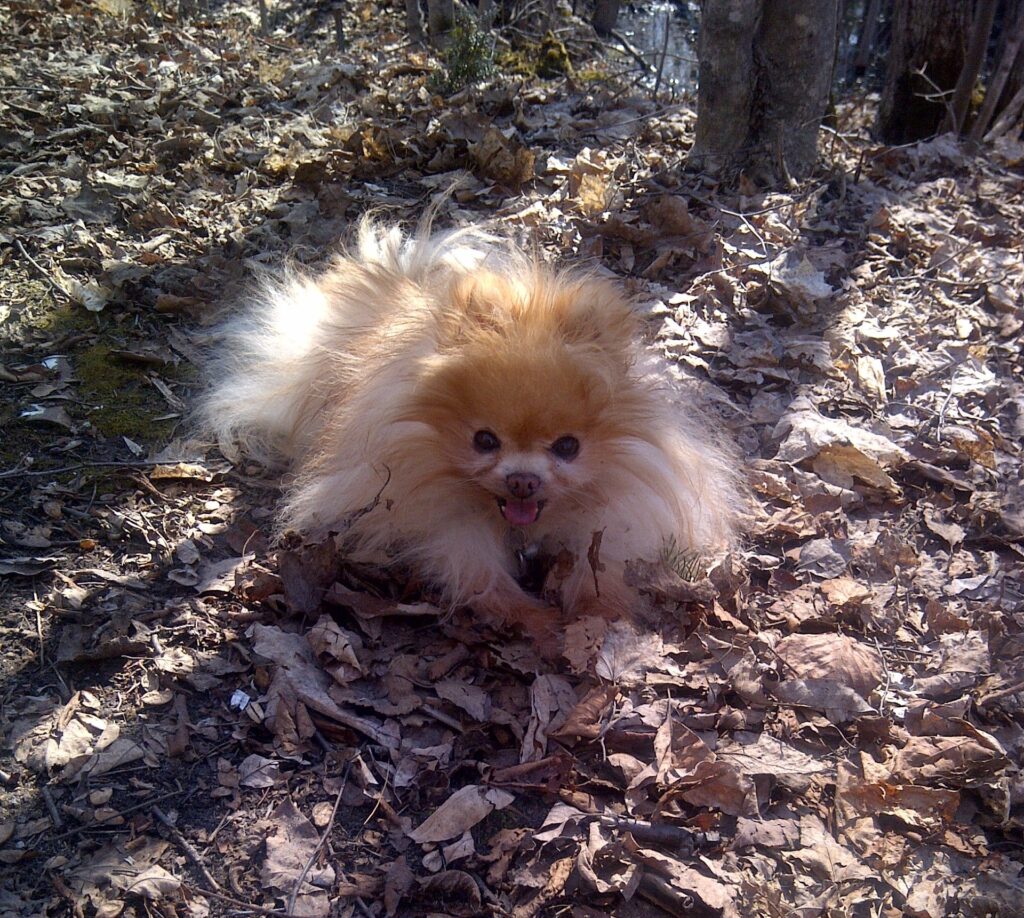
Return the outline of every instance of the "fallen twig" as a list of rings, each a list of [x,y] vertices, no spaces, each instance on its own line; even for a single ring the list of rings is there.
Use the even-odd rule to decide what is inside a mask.
[[[51,789],[44,786],[41,790],[41,795],[53,823],[56,828],[60,828],[64,826],[64,821],[57,807]]]
[[[441,723],[460,733],[464,733],[465,729],[459,721],[451,717],[436,707],[427,703],[423,703],[420,708],[424,713]]]
[[[665,65],[668,54],[668,49],[671,32],[671,20],[672,12],[670,7],[664,14],[664,32],[663,43],[656,75],[655,85],[652,94],[652,98],[656,99],[662,82]]]
[[[335,819],[347,782],[352,760],[346,763],[341,783],[328,820],[319,840],[295,883],[286,905],[286,909],[289,914],[293,911],[296,901],[306,877],[313,864],[326,842],[334,823]]]
[[[69,302],[73,302],[74,300],[70,293],[54,280],[52,276],[37,262],[28,253],[19,239],[15,239],[14,243],[19,252],[39,274],[44,281],[54,290],[60,293],[67,298]]]
[[[652,69],[652,67],[639,51],[635,49],[625,36],[614,30],[608,34],[613,38],[636,60],[645,73],[649,73]]]
[[[241,910],[261,915],[272,916],[276,918],[302,918],[288,911],[260,906],[216,892],[211,891],[192,886],[182,882],[182,888],[194,896],[209,897],[233,906]]]
[[[721,837],[716,833],[709,833],[691,830],[685,827],[662,823],[654,823],[613,816],[601,816],[599,821],[602,826],[630,833],[640,844],[654,844],[667,847],[691,850],[701,845],[705,846],[721,844]]]
[[[200,873],[207,884],[215,891],[220,891],[220,886],[209,872],[200,854],[187,840],[168,817],[158,808],[158,807],[152,806],[151,811],[155,818],[167,829],[168,833],[174,841],[186,854]]]
[[[979,707],[984,707],[991,703],[1016,694],[1024,693],[1024,680],[1021,680],[1001,690],[991,693],[980,699],[977,703]]]
[[[91,823],[83,824],[57,835],[48,836],[47,841],[51,843],[70,837],[85,831],[100,828],[118,818],[122,818],[136,811],[150,807],[154,804],[168,798],[179,796],[182,792],[181,787],[172,791],[120,810],[104,819],[98,819]]]
[[[37,636],[39,643],[39,662],[40,670],[44,669],[46,665],[45,640],[44,639],[40,605],[36,596],[35,613],[35,620]],[[57,816],[54,820],[56,826],[59,828],[63,825],[63,821]],[[51,802],[46,796],[46,790],[44,787],[44,799],[48,800],[47,805],[50,806]],[[52,816],[55,812],[55,808],[51,812]]]
[[[29,469],[23,466],[16,466],[10,469],[0,471],[0,479],[20,477],[34,477],[61,474],[88,468],[113,467],[131,468],[164,465],[172,465],[180,463],[193,462],[193,459],[179,459],[106,461],[85,462],[51,469]]]

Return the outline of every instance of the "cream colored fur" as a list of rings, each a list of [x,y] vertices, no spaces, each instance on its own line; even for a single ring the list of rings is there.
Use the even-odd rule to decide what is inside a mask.
[[[384,551],[442,587],[451,602],[470,604],[485,614],[551,632],[556,612],[517,586],[517,548],[528,545],[573,561],[548,582],[570,612],[628,615],[635,598],[622,580],[624,562],[633,558],[655,559],[669,540],[684,549],[705,550],[731,541],[738,491],[734,462],[698,413],[672,390],[664,366],[638,344],[635,318],[614,283],[589,276],[555,271],[479,231],[408,237],[365,220],[352,253],[338,257],[319,277],[292,272],[268,283],[244,313],[224,326],[224,344],[201,414],[226,451],[289,460],[292,471],[280,517],[281,525],[315,537],[337,532],[353,552]],[[510,526],[504,517],[509,475],[529,474],[541,482],[541,501],[523,505],[539,516],[531,526]],[[579,438],[579,455],[566,462],[553,453],[551,443],[564,434]],[[503,445],[494,455],[473,447],[475,430],[493,431]],[[600,564],[596,576],[586,554],[600,532]]]

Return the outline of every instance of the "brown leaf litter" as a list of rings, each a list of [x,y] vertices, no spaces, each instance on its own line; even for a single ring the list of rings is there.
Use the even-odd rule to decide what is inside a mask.
[[[831,172],[787,192],[725,191],[678,170],[694,125],[686,106],[663,107],[614,81],[500,79],[441,101],[427,85],[433,58],[408,46],[397,12],[364,2],[345,7],[348,49],[333,47],[333,21],[281,6],[271,36],[256,36],[251,9],[230,3],[185,19],[110,3],[44,8],[10,0],[0,6],[0,129],[11,153],[0,184],[3,334],[0,547],[0,914],[14,916],[99,914],[514,915],[1007,915],[1020,914],[1024,632],[1021,330],[1024,326],[1020,150],[1011,140],[972,156],[948,136],[896,150],[876,147],[863,129],[868,109],[841,101],[839,142],[823,145]],[[627,573],[653,612],[639,627],[585,618],[566,627],[561,664],[543,664],[528,641],[436,607],[428,588],[323,546],[270,540],[278,474],[190,441],[184,418],[214,315],[257,265],[320,262],[355,217],[373,207],[410,220],[455,184],[439,218],[447,223],[491,221],[550,254],[592,259],[624,279],[681,381],[727,425],[745,456],[754,498],[749,539],[737,555],[708,567],[675,551]],[[571,28],[565,38],[578,56],[592,50]]]

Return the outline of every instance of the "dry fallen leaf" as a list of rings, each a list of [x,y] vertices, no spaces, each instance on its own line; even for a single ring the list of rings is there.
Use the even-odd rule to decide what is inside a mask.
[[[740,817],[737,822],[737,828],[732,844],[738,850],[756,846],[767,848],[776,848],[791,849],[798,846],[800,839],[799,823],[793,819],[762,820]]]
[[[776,459],[795,464],[812,460],[814,469],[825,481],[849,490],[859,483],[896,496],[900,490],[889,473],[909,458],[903,449],[886,437],[861,427],[854,426],[842,420],[823,416],[805,396],[794,401],[776,427],[774,435],[782,440]]]
[[[433,902],[439,905],[443,904],[445,913],[462,918],[470,918],[482,914],[482,903],[480,891],[472,875],[459,870],[446,870],[421,882],[420,889],[420,898],[425,904]],[[435,913],[433,908],[428,913]]]
[[[585,887],[599,894],[617,893],[628,901],[639,886],[642,874],[631,855],[621,843],[614,842],[608,837],[599,822],[591,822],[588,836],[580,848],[577,861],[577,869]]]
[[[537,677],[531,689],[531,716],[522,743],[520,762],[526,762],[541,759],[546,755],[549,734],[560,729],[576,705],[577,699],[574,691],[567,679],[559,676],[545,674]]]
[[[491,718],[491,698],[485,691],[478,687],[454,680],[442,680],[433,684],[434,690],[439,697],[455,705],[463,710],[479,723],[485,723]]]
[[[770,687],[769,691],[776,699],[785,704],[808,708],[823,712],[832,723],[838,724],[848,722],[861,715],[874,713],[874,709],[865,700],[861,694],[849,686],[830,679],[787,679]]]
[[[239,784],[246,787],[257,788],[273,787],[278,779],[280,771],[280,763],[256,754],[251,754],[242,761],[239,766]]]
[[[475,785],[467,785],[455,792],[417,828],[406,833],[417,843],[438,842],[458,837],[481,821],[495,809],[502,809],[514,801],[514,796],[503,790]]]
[[[781,674],[784,679],[793,678],[804,680],[827,679],[850,688],[866,699],[884,679],[883,662],[878,651],[842,634],[795,634],[783,638],[775,647],[775,652],[782,666]]]
[[[897,752],[891,766],[893,779],[908,784],[922,784],[943,783],[962,787],[1002,771],[1007,765],[1006,753],[995,738],[976,732],[976,736],[930,737],[911,737],[907,744]]]
[[[126,842],[106,844],[83,860],[80,864],[66,874],[67,881],[71,888],[99,903],[115,907],[109,914],[120,914],[124,902],[114,903],[123,895],[141,895],[152,901],[160,900],[177,891],[182,883],[156,863],[168,848],[168,842],[146,837],[139,837]]]
[[[414,875],[410,869],[404,856],[400,856],[395,859],[387,870],[383,895],[385,911],[388,916],[395,915],[403,899],[414,884]]]
[[[497,128],[489,125],[480,141],[470,145],[470,156],[482,175],[513,188],[517,188],[534,177],[535,165],[535,154],[514,137],[508,137]]]
[[[1018,914],[1020,910],[1020,639],[1024,413],[1019,368],[1024,319],[1019,140],[1011,130],[976,153],[952,134],[883,148],[866,136],[878,102],[861,87],[837,91],[828,181],[759,188],[751,172],[731,188],[673,168],[696,126],[680,29],[670,29],[660,98],[601,50],[585,20],[561,15],[546,50],[568,49],[575,76],[550,81],[508,71],[445,98],[431,90],[446,54],[409,40],[403,8],[358,1],[342,10],[343,49],[328,10],[315,27],[287,5],[271,10],[266,36],[230,4],[165,17],[123,0],[39,6],[12,0],[0,9],[0,135],[9,154],[0,184],[4,435],[0,632],[5,694],[0,771],[0,912],[26,917],[65,908],[90,915],[229,911],[199,866],[249,911],[283,911],[305,863],[313,869],[293,913],[547,916],[690,914],[729,916]],[[666,550],[670,564],[631,564],[626,575],[638,596],[632,630],[603,618],[566,621],[563,661],[541,661],[528,641],[497,640],[385,557],[350,557],[345,545],[270,544],[287,469],[235,453],[235,465],[199,457],[212,445],[178,439],[205,376],[215,314],[249,296],[250,264],[274,277],[288,260],[317,273],[368,209],[411,227],[433,204],[437,228],[493,224],[536,256],[618,277],[661,356],[658,385],[702,406],[752,469],[750,536],[730,562],[712,565]],[[449,810],[451,836],[418,846],[404,833],[425,825],[469,781],[479,794],[516,793],[516,802],[475,822],[476,805]],[[512,58],[542,44],[543,10],[480,33]],[[641,55],[676,15],[633,5],[619,17]],[[1012,17],[999,16],[979,81],[991,83]],[[585,558],[602,577],[617,534],[609,528]],[[839,41],[855,33],[865,4],[848,5]],[[278,872],[279,886],[261,888],[253,859]],[[156,800],[177,832],[152,815]]]
[[[563,724],[550,734],[554,739],[594,739],[600,734],[605,716],[618,693],[617,686],[609,683],[595,687],[570,711]]]
[[[847,821],[862,817],[876,818],[882,815],[900,820],[910,826],[930,832],[940,831],[953,822],[961,799],[960,793],[950,789],[891,784],[887,782],[869,782],[855,779],[841,780],[838,787],[836,802],[837,809]]]
[[[334,702],[327,691],[331,681],[329,677],[317,664],[308,643],[303,636],[284,632],[280,629],[256,624],[252,630],[254,651],[277,664],[272,684],[268,693],[268,725],[281,735],[289,735],[289,743],[312,736],[312,723],[307,723],[308,729],[295,727],[296,721],[308,720],[307,708],[369,737],[379,744],[392,749],[397,745],[395,737],[387,732],[383,724],[344,709]],[[296,729],[300,730],[293,739],[292,731]]]
[[[730,764],[743,774],[750,776],[770,776],[788,785],[801,779],[805,782],[810,776],[831,771],[827,762],[801,751],[793,745],[762,731],[754,742],[724,744],[715,751],[718,758]]]
[[[808,814],[800,817],[800,843],[802,847],[790,853],[788,857],[797,862],[813,875],[831,882],[845,882],[872,877],[874,872],[859,859],[854,852],[837,842],[821,820],[814,815]]]

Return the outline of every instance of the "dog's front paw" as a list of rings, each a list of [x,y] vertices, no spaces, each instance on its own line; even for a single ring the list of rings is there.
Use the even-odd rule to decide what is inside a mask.
[[[555,608],[539,605],[524,607],[514,610],[508,619],[509,623],[515,625],[545,661],[554,662],[561,658],[564,648],[564,642],[559,611]]]
[[[561,633],[551,632],[534,635],[529,635],[532,645],[543,660],[548,663],[556,663],[562,659],[564,652],[564,641]]]
[[[512,626],[519,630],[545,660],[556,661],[562,654],[561,614],[559,609],[532,599],[522,594],[502,594],[487,594],[474,603],[474,609],[497,626]]]

